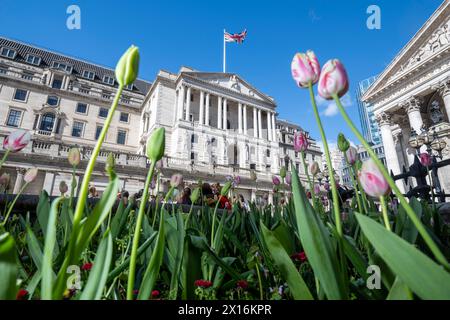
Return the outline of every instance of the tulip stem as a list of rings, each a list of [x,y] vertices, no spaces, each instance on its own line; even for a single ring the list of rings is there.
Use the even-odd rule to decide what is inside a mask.
[[[10,205],[9,206],[8,211],[5,217],[3,222],[0,224],[0,228],[1,226],[3,228],[6,224],[8,220],[14,206],[19,197],[23,192],[28,185],[28,183],[25,183]]]
[[[340,112],[344,119],[360,142],[361,142],[377,166],[399,200],[404,209],[429,248],[432,252],[437,260],[450,271],[450,266],[446,259],[421,222],[392,178],[383,164],[378,158],[373,150],[356,127],[350,118],[342,105],[338,96],[336,95],[332,95]]]
[[[138,247],[139,247],[139,240],[141,232],[142,223],[144,215],[145,207],[147,204],[149,187],[152,179],[155,167],[155,161],[151,161],[150,169],[147,176],[145,183],[142,197],[137,218],[133,240],[131,255],[129,271],[128,277],[127,292],[127,300],[133,300],[133,294],[135,279],[136,264]]]
[[[314,114],[321,134],[322,142],[323,140],[324,151],[328,168],[331,186],[332,195],[334,212],[336,227],[339,237],[343,238],[343,232],[340,214],[339,204],[336,181],[335,181],[333,169],[327,140],[320,117],[315,99],[312,83],[309,83],[309,89],[310,97],[313,108]]]
[[[11,151],[10,149],[7,149],[1,161],[0,162],[0,169],[1,169],[8,156]]]
[[[355,195],[356,197],[359,210],[363,210],[360,197],[358,190],[358,188],[354,174],[353,165],[352,166],[351,164],[349,169],[352,182],[355,189]],[[348,153],[344,152],[344,156],[347,164],[350,164],[348,158],[347,154]]]
[[[260,274],[258,262],[256,260],[255,267],[258,279],[259,288],[260,294],[260,300],[263,300],[264,298],[263,293],[263,289],[262,285],[261,276]]]
[[[217,211],[219,205],[222,198],[222,195],[220,195],[216,204],[215,209],[213,214],[213,218],[211,232],[211,248],[215,249],[214,248],[214,241],[215,223]]]
[[[380,196],[380,202],[382,210],[383,217],[386,228],[389,231],[391,231],[391,228],[389,220],[387,206],[385,196]]]
[[[310,174],[309,176],[308,168],[305,161],[305,155],[303,151],[301,153],[301,157],[305,173],[311,192],[311,197],[313,200],[313,206],[315,209],[314,192],[314,186],[312,182],[311,181]]]

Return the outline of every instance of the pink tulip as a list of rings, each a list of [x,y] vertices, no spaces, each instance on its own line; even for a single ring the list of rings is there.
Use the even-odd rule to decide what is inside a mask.
[[[426,167],[430,167],[432,165],[433,161],[432,157],[427,153],[421,153],[419,157],[420,161],[421,164]]]
[[[375,163],[371,158],[363,163],[362,167],[358,175],[359,177],[359,181],[363,188],[365,192],[369,195],[373,197],[380,198],[378,197],[384,196],[390,193],[390,188],[388,183]]]
[[[313,176],[316,176],[319,172],[320,169],[319,166],[317,162],[313,162],[310,166],[310,171]]]
[[[304,88],[314,84],[319,80],[320,72],[320,65],[316,56],[313,51],[307,51],[307,54],[301,53],[297,53],[292,60],[291,69],[292,76],[296,82],[298,86]]]
[[[317,196],[319,194],[321,190],[320,191],[320,187],[317,183],[314,187],[314,192]]]
[[[273,176],[272,179],[273,184],[276,186],[280,185],[281,181],[280,180],[277,176]]]
[[[356,148],[352,147],[351,147],[346,151],[346,155],[348,163],[348,164],[353,165],[355,164],[358,159],[358,153]]]
[[[36,178],[38,174],[38,169],[36,168],[31,168],[29,169],[28,169],[24,176],[24,180],[26,183],[30,183],[33,182]]]
[[[340,97],[344,96],[347,92],[349,88],[349,82],[347,74],[345,69],[342,63],[339,60],[335,59],[327,62],[324,66],[321,73],[319,81],[318,90],[319,95],[323,98],[329,100],[333,100],[333,95]]]
[[[26,147],[30,141],[31,140],[31,136],[29,132],[24,130],[16,130],[4,139],[3,143],[3,147],[4,149],[14,153],[19,151]]]
[[[291,174],[288,173],[285,178],[285,180],[286,184],[291,185],[292,181],[292,179]]]
[[[294,150],[297,152],[304,152],[308,149],[309,143],[305,133],[303,132],[297,132],[295,133],[294,134]]]
[[[174,174],[171,178],[170,184],[171,186],[176,188],[182,184],[183,182],[183,176],[180,174]]]

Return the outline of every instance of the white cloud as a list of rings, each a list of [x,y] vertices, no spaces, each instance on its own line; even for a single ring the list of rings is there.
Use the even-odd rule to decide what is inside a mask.
[[[326,107],[324,111],[321,112],[321,115],[328,117],[336,116],[339,112],[339,110],[335,102],[326,100],[320,96],[316,94],[316,100],[319,107]],[[341,97],[341,102],[344,107],[347,108],[353,105],[353,102],[350,94],[348,92],[342,99]]]

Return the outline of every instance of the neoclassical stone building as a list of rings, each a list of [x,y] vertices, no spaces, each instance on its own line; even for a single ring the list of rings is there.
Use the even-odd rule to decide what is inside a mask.
[[[379,124],[385,151],[387,166],[394,174],[398,174],[403,170],[403,166],[407,168],[414,163],[414,158],[417,151],[410,144],[411,135],[428,133],[430,140],[447,142],[445,148],[441,152],[443,159],[449,158],[450,116],[450,1],[445,1],[406,45],[363,96],[363,101],[373,104],[375,115]],[[443,189],[450,192],[450,167],[439,169],[439,177]],[[411,179],[406,186],[402,181],[398,181],[399,186],[405,191],[414,186]],[[421,149],[422,153],[428,148],[424,145]]]
[[[166,127],[166,147],[161,176],[164,183],[160,187],[162,192],[167,186],[167,181],[174,172],[182,172],[188,184],[200,180],[210,182],[224,182],[226,177],[239,175],[242,179],[239,192],[252,199],[272,191],[271,176],[279,173],[280,166],[286,165],[287,154],[298,166],[300,157],[293,152],[292,136],[300,127],[277,119],[276,104],[274,99],[262,93],[235,74],[199,72],[184,66],[177,74],[161,70],[153,83],[139,80],[125,89],[102,149],[92,183],[101,194],[108,180],[104,172],[104,162],[111,151],[116,159],[118,172],[123,188],[132,193],[142,189],[148,166],[145,151],[146,140],[156,127]],[[58,188],[60,181],[70,181],[71,169],[66,159],[68,150],[73,146],[81,147],[83,161],[77,176],[81,175],[102,127],[117,87],[114,75],[114,70],[16,41],[0,37],[0,143],[11,131],[22,128],[32,132],[32,143],[20,153],[12,155],[1,170],[11,173],[12,179],[9,192],[18,192],[23,184],[23,173],[29,167],[36,166],[40,169],[38,178],[25,190],[26,194],[38,194],[43,188],[53,195],[59,194]],[[319,160],[321,153],[314,140],[310,137],[311,147],[307,157]],[[250,173],[253,169],[256,173],[257,181],[250,180]],[[301,179],[306,178],[299,165]]]

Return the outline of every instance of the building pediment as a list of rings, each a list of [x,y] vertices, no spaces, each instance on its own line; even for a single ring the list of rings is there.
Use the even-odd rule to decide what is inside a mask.
[[[415,35],[397,55],[394,59],[373,84],[362,97],[363,101],[367,101],[387,89],[398,83],[403,82],[417,74],[417,70],[420,70],[431,63],[446,56],[450,51],[450,1],[445,1],[435,12]]]
[[[236,74],[228,73],[214,73],[192,72],[182,72],[182,75],[184,75],[211,85],[218,86],[236,93],[244,95],[254,99],[258,100],[274,105],[275,103],[274,99],[269,96],[264,94],[259,91]]]

